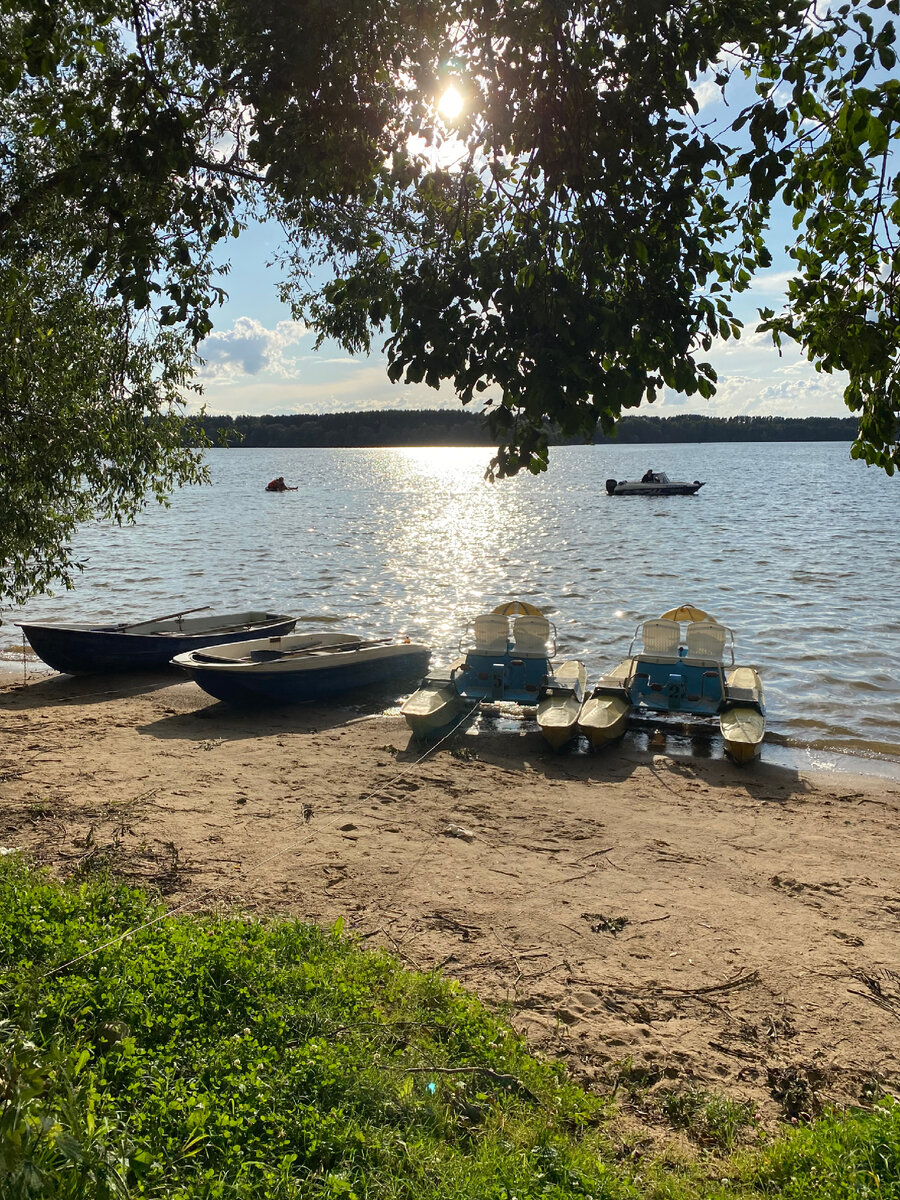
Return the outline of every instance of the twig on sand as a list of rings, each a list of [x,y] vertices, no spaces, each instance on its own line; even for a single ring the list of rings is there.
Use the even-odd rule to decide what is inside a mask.
[[[731,990],[758,982],[759,973],[756,969],[744,975],[718,984],[709,985],[692,989],[669,989],[665,988],[651,989],[664,998],[672,998],[680,996],[701,996],[713,993]]]
[[[517,973],[513,986],[515,987],[521,979],[523,975],[523,970],[518,958],[514,952],[506,945],[500,937],[493,925],[491,931],[499,944],[515,965]]]
[[[701,998],[713,993],[719,993],[756,983],[759,979],[759,972],[754,970],[744,975],[718,984],[708,985],[691,989],[678,989],[663,987],[630,988],[614,986],[608,989],[611,994],[632,998],[650,995],[666,999],[686,998],[695,997]],[[569,982],[576,983],[583,982],[596,986],[596,980],[581,980],[573,979]]]
[[[849,994],[857,995],[874,1003],[894,1017],[900,1021],[900,1016],[895,1007],[883,998],[868,992],[864,992],[854,989],[848,989]]]
[[[409,954],[401,949],[401,945],[388,931],[380,927],[374,932],[382,934],[392,945],[397,955],[414,966],[419,972],[425,972],[426,969],[414,958]]]
[[[558,882],[564,884],[580,880],[590,876],[598,870],[598,865],[595,864],[582,873],[566,877]]]
[[[614,849],[614,846],[608,847],[596,850],[585,855],[576,860],[577,863],[581,863],[599,855],[603,855],[608,853]]]

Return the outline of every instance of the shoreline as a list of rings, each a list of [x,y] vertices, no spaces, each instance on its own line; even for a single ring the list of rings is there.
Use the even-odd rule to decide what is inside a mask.
[[[763,746],[762,761],[788,770],[822,774],[900,781],[900,760],[874,751],[870,754],[856,753],[829,747],[791,742],[779,734],[767,731]],[[103,695],[124,694],[141,690],[141,676],[137,675],[137,684],[125,682],[136,677],[127,674],[74,677],[65,676],[44,664],[28,646],[23,661],[16,662],[0,653],[0,695],[11,687],[19,687],[50,679],[101,679],[108,683],[121,680],[121,688],[105,688]],[[665,751],[677,759],[690,759],[694,757],[689,737],[669,734]],[[630,742],[641,736],[631,730],[624,741]],[[171,682],[176,682],[181,676],[162,672],[167,675]],[[641,723],[645,726],[652,724],[651,717],[644,716]],[[713,757],[725,762],[720,748]],[[718,741],[718,735],[713,732],[711,740]]]
[[[900,1089],[896,1034],[900,1011],[900,784],[875,777],[795,770],[763,761],[746,770],[714,758],[688,759],[627,743],[607,755],[553,754],[533,727],[516,730],[485,724],[428,753],[411,740],[403,719],[357,704],[242,712],[214,701],[186,679],[166,673],[106,688],[98,677],[52,676],[20,686],[0,680],[5,736],[0,762],[0,843],[67,877],[101,869],[159,892],[172,908],[290,915],[329,926],[342,917],[347,934],[390,948],[416,970],[439,969],[508,1014],[535,1049],[566,1061],[583,1082],[608,1089],[628,1071],[655,1086],[702,1086],[752,1102],[764,1117],[784,1116],[785,1097],[801,1097],[811,1112],[826,1101],[856,1102],[873,1081]]]

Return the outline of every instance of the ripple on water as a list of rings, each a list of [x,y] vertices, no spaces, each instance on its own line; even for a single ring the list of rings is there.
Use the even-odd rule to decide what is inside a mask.
[[[378,637],[400,630],[427,641],[441,659],[455,652],[459,629],[480,610],[517,594],[553,611],[563,654],[579,651],[593,679],[626,654],[636,623],[681,602],[699,603],[736,631],[739,661],[754,663],[763,675],[773,735],[900,756],[900,734],[893,714],[900,712],[900,629],[891,581],[900,575],[900,550],[896,537],[900,483],[849,459],[847,445],[818,443],[801,445],[686,445],[567,447],[553,450],[548,474],[487,485],[482,476],[492,452],[482,449],[210,451],[212,488],[179,491],[170,509],[149,508],[134,528],[95,523],[79,531],[74,550],[87,565],[71,592],[35,600],[0,624],[0,655],[21,662],[21,639],[10,619],[135,619],[209,603],[229,611],[260,605],[298,614],[304,628],[350,622]],[[708,480],[698,497],[623,500],[605,495],[605,478],[639,478],[650,459],[669,475]],[[261,488],[274,473],[302,479],[301,491],[273,500]],[[792,486],[798,455],[804,458],[804,492]],[[741,505],[741,527],[734,523],[735,501]]]

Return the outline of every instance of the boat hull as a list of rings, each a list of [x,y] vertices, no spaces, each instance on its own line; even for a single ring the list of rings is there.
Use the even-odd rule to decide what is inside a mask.
[[[177,656],[174,661],[205,691],[218,700],[244,707],[262,703],[291,704],[323,700],[361,690],[379,688],[422,675],[426,671],[430,657],[430,649],[417,643],[365,644],[352,635],[323,635],[326,644],[315,643],[316,634],[240,643],[230,647],[221,657],[194,652]]]
[[[474,707],[474,702],[466,700],[460,695],[451,679],[425,679],[415,693],[401,705],[400,710],[414,736],[424,741],[446,732],[462,717]]]
[[[672,484],[661,486],[631,484],[624,486],[617,486],[610,494],[616,496],[660,496],[695,495],[703,485],[702,483],[694,484]]]
[[[725,750],[736,763],[744,764],[753,760],[760,754],[765,732],[765,713],[763,687],[759,675],[752,667],[737,668],[728,675],[726,683],[727,708],[721,713],[719,723]],[[734,697],[746,697],[747,703],[742,703]]]
[[[591,693],[585,700],[579,715],[579,728],[593,749],[598,749],[623,736],[626,731],[631,704],[625,687],[633,667],[633,660],[629,658],[621,662],[599,681]]]
[[[594,694],[585,701],[580,713],[578,722],[580,730],[584,734],[592,748],[598,749],[622,737],[626,730],[631,706],[626,696],[622,694]]]
[[[73,674],[151,670],[167,666],[173,657],[199,647],[224,645],[246,640],[250,637],[270,637],[288,635],[296,625],[296,617],[259,611],[182,621],[180,630],[174,621],[150,622],[132,627],[139,632],[123,631],[115,626],[46,624],[21,624],[22,630],[38,657],[50,667],[62,673]],[[152,631],[155,625],[161,626],[158,632]]]
[[[570,660],[563,663],[557,671],[547,679],[539,697],[536,716],[537,723],[544,738],[552,748],[559,749],[576,736],[586,681],[586,672],[583,663],[576,660]]]

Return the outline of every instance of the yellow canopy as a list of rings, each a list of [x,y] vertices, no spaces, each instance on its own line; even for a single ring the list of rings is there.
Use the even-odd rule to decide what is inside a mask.
[[[534,605],[524,601],[518,600],[512,600],[500,604],[491,611],[495,614],[507,616],[528,615],[534,616],[543,615],[541,610]]]
[[[715,621],[715,618],[711,617],[704,611],[690,604],[686,604],[669,610],[662,614],[661,619],[665,620],[680,621],[699,621],[706,620]]]

